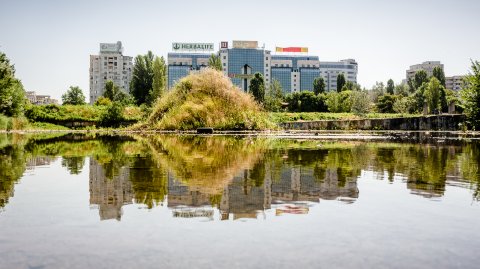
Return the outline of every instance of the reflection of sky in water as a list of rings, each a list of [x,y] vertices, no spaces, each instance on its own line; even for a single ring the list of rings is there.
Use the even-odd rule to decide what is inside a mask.
[[[363,156],[367,159],[366,151],[355,148],[344,151],[310,152],[276,152],[268,157],[261,156],[235,171],[234,177],[205,188],[195,181],[178,180],[176,171],[167,171],[159,166],[152,167],[145,159],[139,164],[119,167],[107,177],[109,167],[99,163],[98,158],[87,157],[81,170],[75,161],[69,163],[60,157],[36,159],[19,180],[8,202],[0,213],[0,268],[57,267],[85,268],[138,267],[156,268],[174,267],[181,268],[212,267],[255,268],[268,266],[276,268],[306,267],[353,268],[391,267],[404,268],[448,268],[452,267],[475,268],[480,259],[476,253],[480,246],[480,232],[475,228],[480,224],[479,203],[473,198],[474,186],[459,174],[460,161],[448,162],[443,160],[456,160],[461,151],[446,150],[444,156],[435,150],[416,152],[412,155],[430,156],[445,166],[447,173],[433,171],[435,175],[445,174],[445,181],[424,177],[415,169],[420,165],[432,165],[433,170],[440,169],[431,163],[400,162],[399,151],[391,152],[387,150],[369,161],[346,157],[357,150],[355,157]],[[158,195],[158,186],[165,186],[166,192],[162,200],[148,207],[148,197]],[[162,185],[147,176],[165,177]],[[316,157],[320,167],[307,161]],[[265,180],[258,180],[259,174]],[[262,151],[265,156],[270,151]]]

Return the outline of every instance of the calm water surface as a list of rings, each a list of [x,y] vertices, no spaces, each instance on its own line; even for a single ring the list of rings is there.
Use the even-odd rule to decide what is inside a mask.
[[[480,145],[475,139],[457,140],[434,139],[425,143],[408,143],[285,139],[225,136],[202,137],[185,135],[125,136],[91,135],[54,135],[28,136],[0,134],[0,268],[307,268],[479,268],[480,264]]]

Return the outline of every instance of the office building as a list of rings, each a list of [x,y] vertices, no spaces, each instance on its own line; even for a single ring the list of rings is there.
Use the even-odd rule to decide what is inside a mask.
[[[123,91],[128,92],[132,74],[133,64],[133,57],[123,55],[123,49],[122,44],[119,40],[117,43],[100,43],[100,48],[99,55],[90,55],[90,104],[93,104],[97,99],[103,95],[106,81],[110,80],[113,81],[115,85],[119,86]]]
[[[320,66],[319,70],[320,76],[324,79],[326,86],[326,91],[337,91],[337,78],[339,74],[343,74],[346,81],[349,81],[353,83],[357,83],[358,63],[353,59],[348,59],[335,62],[320,62]]]
[[[200,70],[207,67],[209,58],[212,54],[204,53],[168,53],[168,66],[167,64],[168,79],[167,83],[168,89],[174,86],[175,83],[182,78],[186,76],[191,72]]]
[[[446,77],[445,79],[446,85],[446,89],[451,89],[449,90],[457,91],[461,90],[464,84],[464,80],[465,76],[453,76],[449,77]]]
[[[259,46],[258,41],[242,41],[234,40],[231,45],[225,41],[221,42],[218,54],[213,51],[213,43],[173,43],[172,49],[176,52],[168,53],[168,89],[183,77],[194,71],[200,70],[208,65],[208,59],[213,53],[219,56],[221,61],[223,73],[231,79],[232,83],[247,93],[251,80],[256,72],[263,75],[266,89],[270,86],[273,80],[277,80],[280,84],[284,93],[288,93],[304,91],[313,91],[313,80],[322,75],[322,70],[326,79],[336,88],[336,77],[340,72],[345,74],[345,79],[356,83],[358,66],[354,59],[350,59],[332,63],[326,62],[323,69],[318,56],[308,55],[308,49],[302,47],[276,48],[276,54]],[[199,52],[191,48],[201,48],[208,47],[207,54],[204,49]],[[182,46],[189,48],[184,52],[180,52]]]
[[[410,79],[413,79],[417,71],[423,70],[427,73],[428,77],[432,76],[433,74],[433,69],[436,67],[440,67],[443,71],[444,69],[444,65],[439,61],[427,61],[420,64],[412,65],[406,72],[406,79],[407,83]]]

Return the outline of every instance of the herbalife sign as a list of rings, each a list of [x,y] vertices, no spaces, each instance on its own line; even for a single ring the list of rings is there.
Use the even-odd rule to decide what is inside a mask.
[[[214,49],[214,44],[212,43],[178,43],[174,42],[176,43],[172,43],[172,47],[173,51],[213,51]]]

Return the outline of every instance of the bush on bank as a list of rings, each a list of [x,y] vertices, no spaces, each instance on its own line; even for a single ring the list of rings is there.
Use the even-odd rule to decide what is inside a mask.
[[[159,99],[153,108],[152,113],[144,124],[135,127],[137,128],[150,129],[175,130],[174,129],[184,130],[195,129],[201,127],[211,127],[222,130],[255,130],[272,128],[276,127],[269,120],[267,115],[255,101],[251,95],[243,92],[233,85],[229,78],[224,76],[221,72],[210,69],[206,69],[196,73],[191,74],[179,81],[166,95]]]
[[[103,115],[108,112],[108,110],[111,105],[106,106],[100,105],[95,106],[87,105],[65,105],[61,106],[57,105],[40,105],[36,106],[31,106],[26,108],[25,113],[26,118],[33,122],[44,122],[58,124],[77,121],[82,122],[82,121],[99,123],[102,119]],[[122,107],[122,118],[126,121],[138,121],[142,119],[143,113],[139,107]]]

